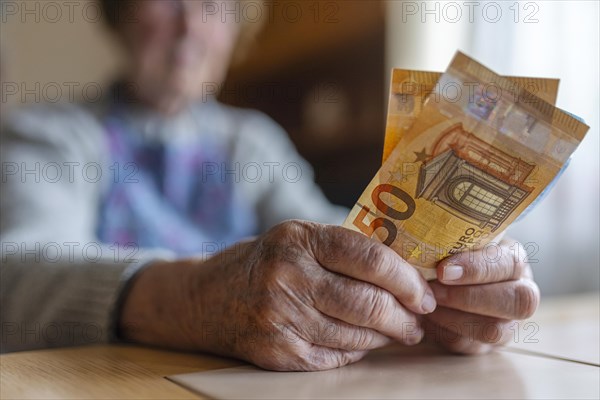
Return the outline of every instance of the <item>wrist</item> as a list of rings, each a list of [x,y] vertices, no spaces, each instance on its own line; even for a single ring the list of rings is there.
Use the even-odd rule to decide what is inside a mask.
[[[147,266],[135,276],[123,298],[117,324],[119,336],[123,340],[147,344],[177,348],[194,348],[181,324],[184,312],[183,307],[189,303],[186,297],[194,262],[181,261],[171,262],[160,261]]]

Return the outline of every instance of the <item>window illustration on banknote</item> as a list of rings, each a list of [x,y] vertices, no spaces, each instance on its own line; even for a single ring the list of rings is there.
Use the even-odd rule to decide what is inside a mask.
[[[483,228],[489,227],[494,232],[534,189],[525,185],[525,181],[536,166],[511,156],[487,143],[464,129],[461,122],[448,126],[443,124],[440,138],[434,146],[431,156],[421,165],[418,179],[416,197],[427,199],[457,217]]]

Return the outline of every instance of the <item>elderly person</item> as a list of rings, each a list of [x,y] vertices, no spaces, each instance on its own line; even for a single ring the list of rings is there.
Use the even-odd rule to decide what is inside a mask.
[[[308,165],[299,157],[281,129],[267,117],[255,111],[237,109],[201,98],[206,83],[221,83],[244,27],[240,24],[203,14],[201,1],[108,1],[102,2],[112,28],[130,56],[127,72],[100,103],[30,108],[13,114],[2,133],[2,346],[4,351],[114,340],[122,340],[184,350],[208,352],[239,358],[272,370],[317,370],[337,367],[359,360],[370,350],[395,342],[414,345],[427,334],[454,352],[482,353],[510,339],[509,322],[532,315],[540,298],[528,265],[503,241],[501,258],[492,262],[476,251],[472,257],[457,255],[438,264],[438,280],[428,284],[411,265],[381,243],[333,224],[341,223],[347,211],[329,204],[314,183]],[[127,5],[137,23],[118,19]],[[255,172],[240,176],[248,164],[263,171]]]

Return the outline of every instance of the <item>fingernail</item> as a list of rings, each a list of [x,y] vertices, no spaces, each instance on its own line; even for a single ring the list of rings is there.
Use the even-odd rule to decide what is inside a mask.
[[[437,304],[435,299],[432,293],[431,292],[427,292],[424,297],[422,303],[422,308],[425,313],[430,313],[434,311],[436,307]]]
[[[443,280],[446,281],[452,281],[460,279],[463,275],[464,272],[463,267],[456,265],[449,265],[444,268],[443,275]]]

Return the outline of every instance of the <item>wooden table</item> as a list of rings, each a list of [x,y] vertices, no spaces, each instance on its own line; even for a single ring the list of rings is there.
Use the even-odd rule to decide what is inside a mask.
[[[531,336],[531,325],[520,324],[522,336],[502,351],[486,356],[468,357],[449,355],[426,346],[402,349],[414,376],[424,376],[423,380],[410,378],[405,393],[408,398],[536,398],[598,398],[600,389],[599,325],[600,321],[599,296],[591,295],[543,301],[539,311],[530,322],[537,325],[537,333]],[[201,397],[164,378],[171,375],[245,365],[241,362],[206,355],[181,353],[126,345],[104,345],[75,348],[35,351],[0,355],[0,399],[98,399],[131,399],[136,398],[159,399],[195,399]],[[452,368],[453,374],[431,374],[437,370],[443,371],[443,366]],[[530,339],[538,339],[527,343],[524,339],[528,333]],[[352,372],[341,368],[339,373]]]

